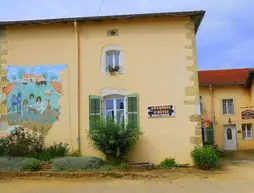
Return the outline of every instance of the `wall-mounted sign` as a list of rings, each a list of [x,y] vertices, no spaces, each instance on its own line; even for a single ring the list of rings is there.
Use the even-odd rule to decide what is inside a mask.
[[[254,110],[246,110],[244,111],[241,112],[242,119],[254,119]]]
[[[171,117],[175,116],[175,109],[174,105],[150,105],[152,106],[148,106],[148,117]]]

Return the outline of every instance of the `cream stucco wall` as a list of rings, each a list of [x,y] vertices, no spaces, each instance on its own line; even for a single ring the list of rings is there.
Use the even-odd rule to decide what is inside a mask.
[[[212,93],[208,87],[200,87],[200,95],[202,96],[204,111],[202,118],[206,119],[213,120],[213,116],[215,116],[215,120],[214,131],[215,142],[219,147],[224,148],[224,140],[223,125],[228,124],[229,118],[231,119],[232,123],[236,125],[236,130],[241,132],[241,124],[248,123],[252,123],[254,126],[254,120],[242,120],[241,115],[242,107],[247,107],[251,106],[251,101],[250,90],[245,88],[242,86],[230,86],[226,87],[212,87],[213,92]],[[234,105],[235,115],[223,115],[222,110],[222,99],[234,99]],[[245,149],[249,149],[254,148],[254,138],[251,140],[242,140],[242,133],[237,133],[237,146],[238,150]],[[213,107],[215,112],[213,114]],[[214,103],[212,101],[214,99]]]
[[[130,161],[140,162],[147,161],[158,163],[167,157],[175,157],[179,163],[191,163],[190,153],[194,146],[201,143],[200,118],[196,116],[199,92],[196,64],[196,52],[194,27],[193,22],[187,18],[176,18],[138,19],[82,23],[78,25],[80,45],[80,86],[80,133],[81,151],[83,155],[98,155],[89,144],[87,137],[89,126],[89,95],[99,95],[102,89],[122,89],[130,93],[137,93],[139,97],[139,123],[144,134],[129,156]],[[60,100],[62,111],[59,121],[55,122],[49,133],[48,142],[57,141],[71,143],[74,150],[77,146],[78,130],[77,126],[76,85],[76,59],[75,34],[73,26],[69,24],[53,24],[51,25],[36,25],[13,27],[7,28],[7,43],[5,47],[8,51],[5,66],[13,64],[31,66],[38,64],[46,65],[55,64],[68,64],[68,69],[61,72],[61,77],[64,81],[64,95]],[[120,46],[125,56],[125,70],[123,75],[113,77],[101,72],[101,52],[106,45],[113,45]],[[162,104],[175,104],[176,116],[171,118],[161,118],[149,119],[147,115],[147,105],[159,105]],[[107,37],[107,29],[119,29],[119,36],[113,37]]]
[[[77,145],[76,141],[77,137],[77,125],[75,119],[77,116],[75,108],[76,102],[76,84],[75,80],[76,74],[75,59],[75,33],[72,25],[54,25],[37,25],[24,27],[24,26],[11,27],[6,29],[6,42],[5,49],[8,50],[8,55],[5,56],[6,63],[1,66],[5,67],[9,65],[26,66],[45,65],[60,64],[64,64],[68,65],[68,69],[66,69],[60,73],[60,77],[63,81],[64,95],[60,98],[59,103],[61,104],[62,110],[59,120],[54,123],[53,128],[49,131],[47,140],[51,141],[60,142],[67,142],[73,149],[77,149]]]

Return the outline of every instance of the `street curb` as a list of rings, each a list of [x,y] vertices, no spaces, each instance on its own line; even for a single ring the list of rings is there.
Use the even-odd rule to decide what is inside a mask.
[[[117,172],[113,171],[103,172],[56,172],[41,171],[37,172],[0,172],[0,178],[7,178],[26,177],[51,177],[70,178],[75,178],[94,177],[99,177],[103,178],[106,177],[121,178],[125,177],[138,178],[161,178],[160,176],[156,175],[145,174],[126,172]]]

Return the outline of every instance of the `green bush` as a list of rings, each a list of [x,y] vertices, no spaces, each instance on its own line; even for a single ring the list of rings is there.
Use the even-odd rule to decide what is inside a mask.
[[[40,161],[34,158],[30,158],[28,159],[24,159],[26,160],[22,161],[22,169],[20,170],[25,171],[33,171],[31,172],[35,171],[39,171],[40,169]]]
[[[90,130],[88,135],[95,149],[96,150],[100,151],[102,153],[106,156],[106,160],[108,160],[110,164],[118,164],[122,162],[125,158],[130,150],[136,143],[140,135],[142,134],[138,128],[131,127],[133,126],[128,124],[126,128],[121,125],[116,123],[113,121],[107,120],[107,122],[104,121],[100,121],[96,123],[94,128]]]
[[[22,127],[17,127],[10,135],[0,140],[0,156],[20,157],[27,156],[31,156],[42,152],[44,148],[45,136],[45,134],[40,133],[35,130],[31,131],[32,130],[26,130]]]
[[[88,171],[95,170],[99,170],[103,164],[103,160],[99,158],[93,157],[65,157],[63,158],[55,159],[51,160],[52,162],[53,170],[58,171],[80,171],[84,170]]]
[[[68,149],[68,144],[64,144],[60,143],[58,144],[54,143],[54,144],[44,149],[43,150],[42,152],[37,154],[32,157],[34,157],[40,160],[45,161],[50,161],[52,159],[64,157],[68,155],[69,147]]]
[[[161,162],[159,166],[161,167],[159,168],[171,168],[176,167],[176,163],[175,158],[166,158],[165,160]]]
[[[1,138],[0,141],[0,157],[7,155],[8,151],[8,147],[10,143],[10,139],[8,138]]]
[[[203,170],[210,170],[218,167],[219,165],[219,157],[217,153],[213,148],[208,146],[204,147],[197,146],[192,152],[191,155],[195,166]]]

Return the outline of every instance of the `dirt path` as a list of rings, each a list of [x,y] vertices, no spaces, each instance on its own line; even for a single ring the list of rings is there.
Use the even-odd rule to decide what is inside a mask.
[[[169,174],[167,178],[163,179],[143,180],[117,179],[109,178],[111,179],[54,179],[50,178],[46,179],[24,179],[2,180],[0,182],[0,188],[1,192],[10,193],[72,193],[95,192],[112,193],[116,192],[127,193],[140,193],[147,192],[152,193],[163,192],[192,193],[250,193],[254,192],[254,163],[242,163],[240,164],[234,164],[227,167],[225,171],[214,173],[207,175],[207,173],[203,173],[184,175],[175,173]]]

